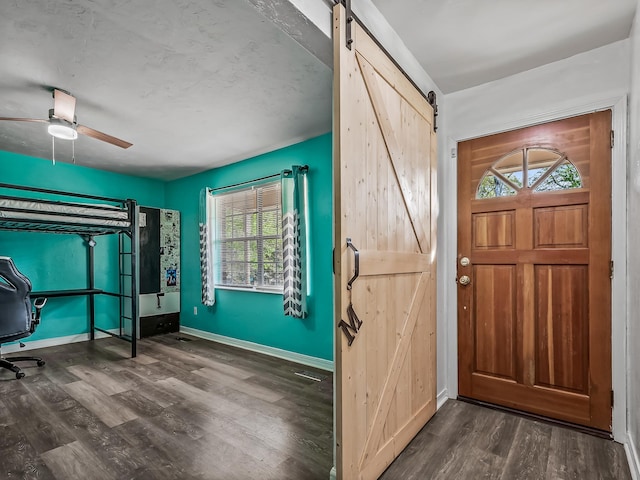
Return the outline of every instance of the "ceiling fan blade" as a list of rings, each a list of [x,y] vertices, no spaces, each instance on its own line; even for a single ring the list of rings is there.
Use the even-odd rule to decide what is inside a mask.
[[[0,121],[12,121],[29,122],[48,123],[49,121],[45,119],[41,119],[23,118],[3,117],[0,117]]]
[[[54,116],[66,120],[71,123],[75,123],[75,114],[76,98],[60,90],[56,89],[54,91]]]
[[[77,125],[77,133],[84,135],[109,143],[122,148],[126,149],[132,146],[132,144],[123,140],[117,138],[98,131],[88,127],[81,125]]]

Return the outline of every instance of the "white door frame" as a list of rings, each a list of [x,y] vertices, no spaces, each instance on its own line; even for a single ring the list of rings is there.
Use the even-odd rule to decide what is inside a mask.
[[[441,242],[443,253],[444,277],[438,288],[444,287],[445,314],[447,353],[446,364],[448,398],[456,398],[458,393],[457,289],[455,282],[455,260],[457,256],[457,167],[456,156],[458,142],[493,134],[601,110],[612,109],[612,128],[615,132],[615,142],[612,152],[612,255],[615,267],[612,283],[612,387],[615,392],[612,417],[612,433],[615,440],[621,443],[627,443],[627,342],[626,335],[628,318],[627,313],[627,110],[627,96],[597,99],[588,103],[581,103],[569,108],[547,112],[533,116],[510,119],[490,127],[476,126],[473,130],[456,132],[453,138],[448,139],[448,151],[452,154],[447,163],[451,167],[441,176],[443,196],[442,200],[447,207],[443,231],[445,241]]]

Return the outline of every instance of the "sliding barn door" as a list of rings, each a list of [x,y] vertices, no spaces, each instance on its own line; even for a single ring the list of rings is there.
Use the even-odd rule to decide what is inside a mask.
[[[436,138],[433,127],[433,108],[355,21],[351,23],[353,42],[350,49],[346,47],[344,7],[337,5],[334,9],[334,134],[336,327],[336,466],[339,480],[376,479],[397,456],[436,411],[436,211]]]

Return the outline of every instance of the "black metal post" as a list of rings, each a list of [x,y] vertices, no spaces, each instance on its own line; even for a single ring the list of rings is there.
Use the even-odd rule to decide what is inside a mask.
[[[132,339],[131,356],[136,358],[137,352],[137,335],[139,315],[138,309],[137,286],[137,261],[138,239],[139,230],[138,227],[138,217],[136,209],[137,204],[135,200],[127,200],[129,210],[131,231],[131,297]]]
[[[86,239],[88,247],[88,288],[92,291],[95,287],[95,283],[94,252],[94,248],[96,244],[93,236],[88,236]],[[95,340],[95,299],[94,294],[89,294],[89,305],[90,327],[90,340]]]

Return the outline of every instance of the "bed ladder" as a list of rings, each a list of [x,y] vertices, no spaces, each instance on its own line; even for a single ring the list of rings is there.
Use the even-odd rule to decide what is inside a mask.
[[[132,292],[136,291],[132,288],[135,278],[132,273],[132,267],[135,268],[135,264],[132,260],[133,251],[131,238],[125,234],[119,234],[119,253],[118,257],[120,262],[119,269],[119,334],[123,337],[134,341],[132,332],[134,332],[133,323],[136,317],[134,310],[134,304]]]

